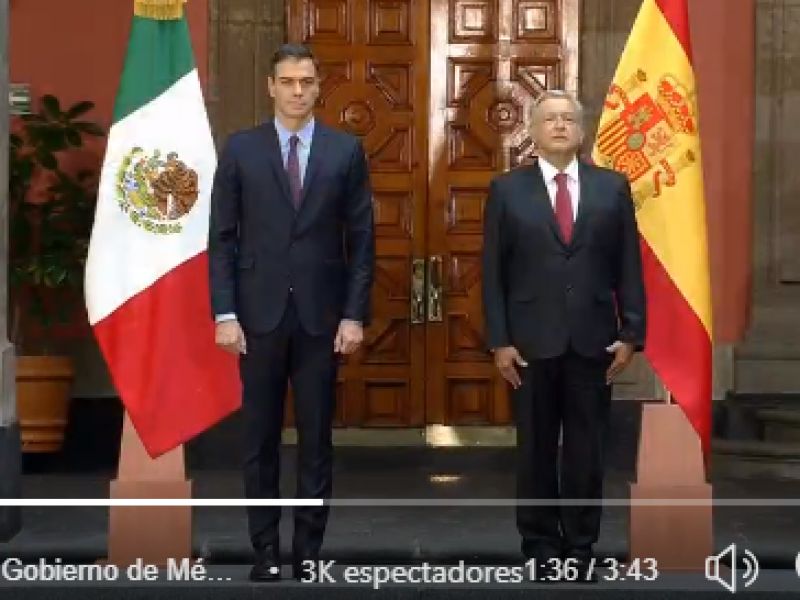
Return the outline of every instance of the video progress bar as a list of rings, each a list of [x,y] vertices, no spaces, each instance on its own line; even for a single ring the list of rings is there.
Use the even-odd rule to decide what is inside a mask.
[[[123,499],[71,498],[67,499],[0,499],[0,506],[27,507],[105,507],[126,506],[145,507],[149,506],[214,507],[246,507],[259,506],[292,507],[306,506],[411,508],[442,507],[447,508],[470,507],[561,506],[592,506],[615,507],[650,506],[693,507],[707,506],[718,507],[800,507],[800,498],[790,499],[785,498],[763,499],[759,498],[721,499],[605,499],[596,501],[580,499],[544,499],[530,500],[483,498],[466,499],[454,498],[423,499],[403,498],[373,498],[351,499],[340,498],[327,501],[316,499],[251,499],[233,498],[211,499],[153,499],[147,498]]]

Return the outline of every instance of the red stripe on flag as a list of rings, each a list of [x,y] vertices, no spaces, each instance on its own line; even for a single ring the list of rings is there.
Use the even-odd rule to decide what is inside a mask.
[[[208,261],[205,252],[181,265],[128,301],[105,319],[95,325],[94,330],[117,390],[136,430],[151,457],[156,457],[184,443],[213,426],[240,407],[240,387],[236,358],[219,349],[214,342],[214,328],[207,285]]]
[[[709,457],[711,430],[712,343],[709,335],[697,315],[671,279],[668,273],[643,237],[641,245],[645,285],[647,292],[647,333],[645,355],[662,382],[671,393],[699,435],[704,453]]]
[[[658,6],[682,46],[690,62],[692,61],[691,35],[689,20],[689,12],[687,0],[655,0],[656,5]]]

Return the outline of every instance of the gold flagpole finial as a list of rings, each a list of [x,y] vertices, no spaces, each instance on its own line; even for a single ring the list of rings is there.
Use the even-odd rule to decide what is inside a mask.
[[[184,5],[187,0],[134,0],[134,13],[136,16],[159,20],[176,20],[182,18],[184,11]]]

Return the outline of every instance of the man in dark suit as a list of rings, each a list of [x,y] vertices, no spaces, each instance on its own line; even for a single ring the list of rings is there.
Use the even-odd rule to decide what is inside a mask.
[[[538,149],[538,160],[497,177],[491,183],[484,216],[483,276],[482,289],[486,333],[499,371],[510,384],[519,451],[517,524],[526,560],[534,560],[541,580],[557,578],[564,559],[572,559],[580,578],[586,576],[599,531],[601,512],[604,437],[613,379],[629,364],[635,351],[643,350],[645,335],[645,295],[637,225],[629,183],[622,174],[578,160],[577,155],[584,138],[582,107],[567,93],[552,91],[544,93],[531,111],[531,132]],[[560,508],[545,501],[560,498],[567,501]]]
[[[209,238],[211,304],[217,321],[216,340],[220,346],[239,355],[245,427],[245,487],[247,498],[279,499],[280,448],[287,383],[291,381],[298,438],[297,499],[327,499],[331,497],[333,452],[332,437],[338,355],[354,353],[363,341],[363,328],[369,325],[375,251],[372,194],[367,159],[359,139],[314,120],[312,112],[321,87],[317,61],[306,47],[286,45],[274,55],[268,85],[274,101],[275,118],[259,126],[230,135],[220,155],[213,188]],[[280,578],[279,533],[280,507],[249,507],[249,532],[257,556],[250,577],[258,582]],[[327,507],[296,508],[292,548],[294,577],[302,577],[302,561],[318,559],[328,516]]]

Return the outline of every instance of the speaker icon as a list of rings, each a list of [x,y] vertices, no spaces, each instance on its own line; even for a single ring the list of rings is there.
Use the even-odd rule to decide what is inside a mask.
[[[719,583],[729,591],[735,594],[737,587],[737,550],[735,544],[731,544],[716,556],[706,558],[705,571],[706,578],[710,581],[715,581]],[[759,564],[757,558],[751,551],[744,549],[742,553],[741,560],[744,564],[745,568],[742,578],[744,587],[749,587],[757,580],[759,573]],[[724,577],[725,573],[722,572],[724,568],[720,563],[724,559],[730,555],[730,577],[728,581]]]

